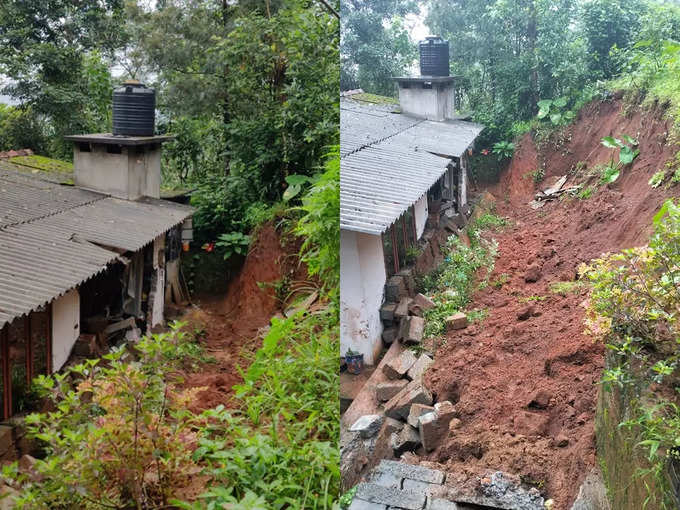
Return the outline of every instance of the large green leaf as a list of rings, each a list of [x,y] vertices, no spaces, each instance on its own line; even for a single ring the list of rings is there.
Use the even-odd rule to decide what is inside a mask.
[[[624,146],[621,150],[619,157],[620,162],[626,165],[632,163],[635,158],[639,155],[639,150],[634,150],[630,147]]]
[[[539,119],[543,119],[548,116],[552,104],[552,100],[542,100],[537,102],[537,104],[539,108],[538,117]]]
[[[567,98],[565,97],[561,97],[553,101],[554,106],[555,106],[558,108],[562,108],[566,107],[567,103]]]
[[[560,113],[554,113],[550,115],[550,119],[551,121],[554,125],[558,125],[562,122],[563,118],[562,114]]]
[[[603,146],[614,149],[621,148],[623,145],[621,141],[617,139],[610,136],[608,136],[601,139],[601,142]]]

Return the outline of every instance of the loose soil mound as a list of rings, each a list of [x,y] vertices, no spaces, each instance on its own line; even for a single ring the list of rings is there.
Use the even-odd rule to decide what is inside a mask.
[[[551,284],[576,280],[578,265],[604,253],[645,243],[651,231],[652,217],[666,198],[678,189],[653,189],[646,183],[674,154],[673,146],[665,146],[670,125],[659,111],[623,116],[621,102],[591,104],[583,111],[578,121],[538,150],[528,134],[521,142],[509,169],[491,191],[496,195],[498,213],[509,217],[513,225],[496,235],[500,254],[490,282],[508,280],[501,287],[492,285],[475,295],[471,308],[488,308],[489,318],[460,332],[451,332],[437,352],[435,363],[426,375],[426,381],[440,400],[451,399],[461,413],[461,424],[427,459],[444,465],[447,471],[474,477],[496,468],[517,474],[555,500],[557,510],[569,509],[584,478],[595,464],[594,417],[598,384],[603,364],[604,346],[585,335],[583,323],[587,290],[574,284],[575,289],[562,295],[551,291]],[[527,206],[535,191],[533,180],[525,176],[545,161],[546,177],[541,187],[547,187],[555,178],[569,173],[582,160],[589,167],[609,160],[612,152],[599,144],[602,136],[625,134],[639,137],[641,154],[631,169],[624,170],[616,183],[601,188],[587,201],[574,198],[553,202],[536,211]],[[572,174],[566,186],[580,183],[581,177]]]
[[[230,283],[226,296],[205,296],[198,299],[195,307],[188,312],[184,318],[192,327],[204,330],[203,341],[208,354],[215,358],[217,362],[204,365],[198,372],[186,374],[185,387],[207,387],[198,396],[191,410],[199,411],[221,405],[234,406],[232,386],[243,381],[237,367],[246,368],[251,356],[261,345],[261,334],[270,321],[271,317],[279,313],[281,304],[276,295],[275,284],[286,278],[304,278],[307,269],[298,263],[297,253],[299,249],[299,242],[286,242],[272,224],[267,224],[260,228],[239,275]]]

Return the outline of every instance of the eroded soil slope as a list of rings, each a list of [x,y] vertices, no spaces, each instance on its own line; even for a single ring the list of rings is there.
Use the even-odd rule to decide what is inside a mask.
[[[246,368],[250,361],[249,355],[260,347],[263,330],[269,323],[271,318],[281,311],[281,303],[276,295],[275,287],[284,280],[292,282],[306,278],[306,268],[298,263],[297,253],[300,245],[297,241],[286,241],[272,224],[266,224],[257,231],[256,238],[237,277],[231,282],[225,296],[200,296],[184,318],[194,328],[202,329],[204,333],[203,339],[207,354],[215,358],[216,362],[205,364],[198,372],[185,374],[185,387],[205,387],[192,407],[195,412],[221,405],[232,406],[233,385],[243,382],[237,367]]]
[[[490,281],[498,283],[476,293],[471,308],[487,308],[489,318],[462,331],[449,333],[425,379],[440,400],[449,399],[457,403],[461,424],[427,459],[464,478],[483,475],[488,469],[500,469],[517,474],[555,500],[555,509],[569,509],[577,494],[579,486],[595,462],[594,416],[598,383],[603,365],[604,347],[584,334],[583,318],[587,289],[576,287],[573,292],[555,293],[550,284],[577,280],[577,266],[606,252],[646,243],[653,216],[665,199],[677,192],[677,188],[653,189],[646,183],[674,154],[674,148],[666,144],[670,123],[664,120],[662,111],[623,116],[620,101],[587,106],[575,125],[538,150],[528,134],[523,140],[510,167],[493,191],[498,213],[511,219],[511,226],[493,235],[499,243],[499,257]],[[610,159],[611,151],[599,145],[602,136],[625,134],[639,137],[641,153],[632,168],[625,170],[614,185],[600,187],[587,201],[574,198],[548,203],[543,209],[533,210],[527,205],[536,190],[529,174],[545,161],[546,177],[540,187],[551,185],[558,176],[571,174],[566,186],[581,183],[585,177],[571,172],[582,161],[590,167]]]

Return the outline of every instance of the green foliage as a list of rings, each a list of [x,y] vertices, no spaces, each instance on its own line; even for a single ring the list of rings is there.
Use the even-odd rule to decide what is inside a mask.
[[[46,135],[44,123],[40,121],[38,117],[30,107],[22,108],[0,104],[0,151],[4,151],[30,148],[35,152],[39,152],[44,150],[46,146]]]
[[[653,188],[658,188],[664,181],[666,177],[666,171],[664,170],[659,170],[649,179],[648,184]]]
[[[58,2],[41,3],[12,1],[0,3],[0,68],[12,80],[3,90],[48,122],[50,137],[49,154],[62,159],[71,159],[70,145],[61,138],[66,134],[105,131],[110,124],[111,78],[107,62],[122,45],[127,33],[120,28],[123,23],[123,0],[65,0]]]
[[[640,151],[636,148],[639,144],[637,140],[625,134],[622,137],[624,141],[610,136],[602,138],[601,143],[605,147],[619,151],[619,166],[631,164],[635,158],[639,155]]]
[[[250,242],[250,236],[242,234],[241,232],[232,232],[227,234],[223,234],[219,236],[215,246],[223,250],[223,257],[226,261],[234,255],[246,256]]]
[[[545,169],[542,167],[538,167],[537,169],[533,171],[528,174],[532,179],[535,184],[542,182],[545,177]]]
[[[615,385],[623,389],[628,389],[635,395],[643,395],[642,388],[648,388],[653,383],[676,388],[680,387],[676,371],[680,359],[678,309],[680,301],[680,208],[669,199],[654,218],[654,233],[647,247],[627,249],[619,253],[607,255],[580,270],[593,284],[588,323],[591,333],[607,342],[607,346],[614,354],[614,364],[602,375],[605,388]],[[673,508],[665,472],[669,461],[676,458],[680,439],[680,415],[675,397],[664,397],[664,392],[654,392],[654,404],[645,397],[633,400],[632,414],[621,426],[630,428],[640,437],[636,447],[646,452],[651,467],[642,474],[653,473],[660,487],[648,497],[661,508]]]
[[[492,152],[502,159],[511,159],[514,153],[515,147],[514,143],[505,141],[501,141],[494,144],[493,149],[492,147]]]
[[[346,492],[340,497],[339,502],[341,508],[345,509],[350,506],[355,495],[357,490],[357,485]]]
[[[32,155],[30,156],[18,156],[10,158],[10,162],[49,173],[55,173],[72,174],[74,170],[73,164],[71,163],[59,160],[53,159],[38,155]]]
[[[101,504],[115,507],[154,508],[167,504],[175,491],[187,486],[199,468],[192,459],[193,444],[197,439],[195,428],[199,421],[184,409],[195,397],[196,390],[180,390],[170,374],[194,360],[200,360],[201,351],[181,330],[182,324],[176,324],[170,333],[145,337],[134,348],[140,361],[127,362],[122,360],[131,355],[124,349],[115,351],[100,360],[88,360],[59,374],[38,377],[35,382],[41,394],[51,400],[51,412],[30,414],[25,421],[30,436],[42,442],[47,456],[36,463],[40,478],[29,479],[16,475],[22,490],[18,503],[19,508],[101,508]]]
[[[577,293],[581,292],[585,288],[587,288],[587,283],[578,279],[577,281],[566,281],[552,282],[549,286],[551,292],[560,295],[565,296],[571,293]]]
[[[361,88],[367,92],[387,96],[394,96],[395,92],[393,77],[403,75],[416,58],[417,47],[415,42],[410,39],[404,16],[410,13],[419,13],[418,3],[413,0],[402,0],[394,1],[382,0],[369,2],[358,0],[341,2],[342,31],[341,48],[341,90],[347,90]]]
[[[558,126],[566,124],[574,120],[576,115],[573,111],[565,110],[568,100],[565,96],[554,100],[542,100],[537,103],[539,110],[537,117],[540,120],[548,118],[554,126]]]
[[[202,503],[187,508],[222,507],[226,504],[238,501],[250,492],[262,495],[266,508],[296,507],[330,508],[339,495],[340,482],[338,441],[340,416],[337,401],[338,311],[332,307],[319,314],[282,320],[272,318],[272,326],[253,362],[245,372],[243,384],[236,387],[238,397],[244,400],[244,423],[235,420],[229,413],[219,408],[208,415],[218,421],[215,426],[206,428],[193,458],[208,464],[207,472],[216,480],[212,487],[225,487],[219,491],[214,488],[202,496]]]
[[[294,232],[304,239],[300,252],[302,261],[306,263],[310,275],[318,275],[327,291],[337,291],[339,282],[340,262],[339,216],[340,212],[339,192],[340,180],[340,161],[339,146],[334,146],[327,156],[324,171],[315,182],[311,189],[306,193],[299,208],[302,213]]]
[[[587,187],[580,190],[579,191],[576,196],[580,199],[582,200],[586,200],[592,196],[594,192],[595,191],[593,187]]]
[[[471,240],[470,248],[454,235],[447,240],[447,254],[443,263],[432,273],[426,276],[422,283],[423,291],[431,295],[436,306],[424,313],[426,321],[425,336],[429,338],[442,335],[446,329],[446,318],[455,313],[465,309],[469,302],[474,291],[485,286],[492,271],[497,253],[497,243],[493,240],[487,240],[481,236],[481,230],[494,226],[500,226],[505,224],[505,220],[490,214],[485,214],[468,227],[468,234]],[[480,270],[484,270],[484,274],[479,274]]]

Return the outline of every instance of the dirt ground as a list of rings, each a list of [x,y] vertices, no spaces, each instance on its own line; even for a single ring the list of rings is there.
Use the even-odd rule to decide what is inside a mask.
[[[228,407],[238,405],[233,399],[232,386],[243,381],[237,367],[247,368],[252,355],[260,346],[263,335],[272,317],[281,312],[281,303],[276,294],[275,284],[284,280],[303,279],[306,269],[298,264],[297,253],[300,245],[295,242],[285,242],[272,224],[267,224],[260,229],[238,276],[230,284],[225,296],[197,296],[192,306],[184,312],[183,320],[188,321],[191,328],[203,330],[202,338],[207,354],[215,358],[215,362],[204,364],[197,372],[185,374],[184,387],[207,387],[200,393],[191,410],[198,412],[221,404]]]
[[[555,504],[555,510],[569,510],[585,477],[596,462],[594,420],[598,383],[603,365],[604,346],[585,335],[583,322],[587,292],[582,288],[562,296],[551,291],[550,283],[576,280],[578,265],[609,251],[644,244],[651,231],[652,217],[666,198],[678,193],[676,188],[654,189],[646,183],[675,153],[674,147],[665,145],[670,125],[663,117],[663,110],[624,117],[620,100],[590,105],[562,138],[564,143],[549,143],[539,151],[528,135],[523,139],[515,157],[499,184],[490,189],[496,198],[498,213],[511,219],[511,226],[493,236],[499,242],[499,257],[490,281],[508,279],[501,287],[492,285],[476,294],[470,308],[486,308],[489,312],[488,319],[447,335],[425,380],[438,399],[455,401],[462,422],[427,459],[464,479],[482,475],[490,469],[501,469],[521,476],[523,480],[540,488]],[[574,198],[550,203],[535,211],[527,206],[536,190],[529,174],[545,161],[546,177],[539,187],[547,187],[560,176],[570,173],[580,160],[591,166],[608,161],[612,152],[598,143],[603,136],[625,134],[640,138],[640,157],[613,185],[602,187],[587,201]],[[583,182],[583,174],[570,176],[567,186]],[[532,283],[524,279],[531,273],[539,279]]]

